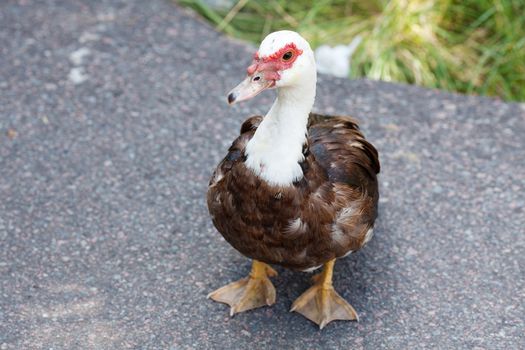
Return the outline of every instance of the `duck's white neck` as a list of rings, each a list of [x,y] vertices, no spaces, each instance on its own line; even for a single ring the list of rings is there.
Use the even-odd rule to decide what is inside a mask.
[[[276,100],[247,145],[246,150],[246,166],[254,171],[258,176],[272,185],[283,186],[289,186],[304,176],[299,163],[304,159],[302,148],[306,141],[308,117],[315,100],[315,76],[312,83],[298,86],[279,88]]]

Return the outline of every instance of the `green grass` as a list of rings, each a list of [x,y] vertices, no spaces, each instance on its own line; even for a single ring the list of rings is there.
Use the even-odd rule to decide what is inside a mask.
[[[270,32],[282,29],[290,29],[300,32],[315,47],[321,44],[348,44],[358,33],[364,39],[352,58],[352,69],[351,76],[411,83],[465,93],[495,96],[511,101],[525,101],[525,0],[362,0],[354,1],[332,0],[272,0],[268,1],[240,0],[231,9],[215,10],[208,7],[200,0],[179,0],[179,3],[193,8],[227,34],[257,43]]]

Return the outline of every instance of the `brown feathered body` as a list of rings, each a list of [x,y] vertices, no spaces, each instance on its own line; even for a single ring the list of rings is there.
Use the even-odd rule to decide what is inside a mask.
[[[377,214],[378,192],[377,175],[380,169],[377,150],[365,139],[354,120],[347,117],[334,117],[310,114],[308,126],[307,141],[303,148],[304,160],[300,163],[304,176],[292,185],[284,187],[270,185],[245,166],[245,148],[262,120],[260,116],[251,117],[243,123],[239,136],[232,144],[227,154],[215,171],[210,182],[207,198],[208,207],[215,227],[232,246],[247,257],[271,264],[277,264],[289,268],[300,270],[310,269],[359,249],[370,239]]]

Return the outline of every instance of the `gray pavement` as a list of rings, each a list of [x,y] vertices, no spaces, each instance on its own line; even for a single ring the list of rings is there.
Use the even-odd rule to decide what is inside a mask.
[[[525,106],[486,98],[463,96],[409,86],[361,80],[350,81],[321,76],[315,110],[322,112],[350,114],[361,120],[364,132],[380,151],[382,163],[380,215],[373,241],[364,250],[336,263],[335,288],[360,312],[360,323],[335,322],[320,332],[314,324],[288,311],[291,302],[309,286],[309,275],[278,269],[280,275],[274,280],[278,295],[277,305],[229,317],[227,307],[204,298],[209,291],[246,275],[250,262],[231,248],[214,229],[207,214],[205,195],[209,176],[247,116],[268,110],[273,93],[267,93],[248,103],[230,109],[225,102],[225,93],[241,79],[254,48],[220,35],[189,12],[168,1],[69,1],[1,1],[0,7],[0,349],[325,349],[523,349],[525,345]]]

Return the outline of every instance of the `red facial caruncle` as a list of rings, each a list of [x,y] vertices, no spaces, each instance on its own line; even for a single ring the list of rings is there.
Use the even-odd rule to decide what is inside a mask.
[[[288,43],[282,48],[269,56],[259,57],[258,51],[254,55],[254,59],[251,65],[247,69],[248,75],[252,75],[257,72],[263,73],[264,79],[276,81],[280,79],[279,71],[285,70],[291,68],[293,64],[303,51],[297,48],[294,43]]]
[[[255,53],[252,64],[247,69],[248,76],[228,94],[228,104],[233,104],[250,99],[267,89],[275,88],[277,83],[281,78],[280,72],[291,68],[296,60],[304,52],[293,43],[288,43],[276,52],[268,56],[260,57],[259,53]]]

